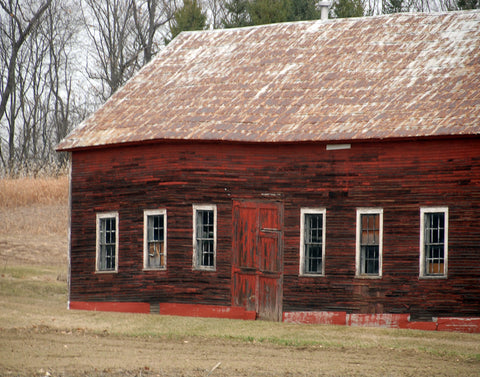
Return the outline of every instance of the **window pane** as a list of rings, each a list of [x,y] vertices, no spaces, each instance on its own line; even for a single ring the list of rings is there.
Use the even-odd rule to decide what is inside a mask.
[[[361,226],[360,233],[360,274],[379,275],[379,253],[380,247],[379,243],[380,237],[380,214],[360,214],[360,222]]]
[[[163,213],[158,215],[151,215],[147,217],[147,232],[148,252],[147,267],[152,268],[156,268],[165,267],[165,250],[164,235],[165,231],[164,224],[164,217]]]
[[[369,217],[368,215],[361,215],[361,223],[362,229],[368,229],[368,225]]]
[[[361,245],[378,245],[379,241],[379,214],[361,214],[361,227],[362,225],[361,234]]]
[[[363,269],[362,274],[373,274],[377,275],[379,272],[379,246],[362,246],[363,263],[362,265]]]
[[[148,217],[148,240],[151,241],[163,241],[164,239],[164,216],[162,215],[153,215]]]
[[[444,275],[444,264],[445,258],[444,254],[445,246],[445,215],[442,211],[437,213],[425,213],[425,217],[424,221],[425,227],[424,245],[425,259],[425,275]]]
[[[307,273],[322,273],[322,250],[321,246],[307,245],[306,255],[305,262],[306,264],[305,268]]]
[[[214,267],[214,210],[197,210],[196,216],[197,222],[196,227],[197,249],[197,260],[201,266]]]
[[[99,270],[115,270],[116,244],[116,218],[101,218],[100,221],[100,227],[99,248],[100,252],[99,259]]]
[[[197,212],[197,238],[213,238],[214,232],[214,228],[213,219],[214,215],[213,211],[209,210],[201,210]]]
[[[304,257],[305,263],[305,273],[322,273],[323,231],[323,214],[305,214],[304,223],[304,249],[305,253]]]
[[[213,248],[213,240],[201,240],[200,243],[199,247],[201,251],[201,255],[202,265],[205,266],[213,266],[213,255],[214,257]]]
[[[114,269],[115,267],[115,246],[113,245],[106,245],[105,248],[106,249],[105,256],[105,268],[108,269]]]

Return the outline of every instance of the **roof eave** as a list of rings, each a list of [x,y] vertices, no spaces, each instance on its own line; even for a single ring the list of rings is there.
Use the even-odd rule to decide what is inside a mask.
[[[475,138],[480,138],[480,133],[475,134],[433,135],[408,136],[400,137],[379,137],[356,139],[327,139],[305,140],[289,140],[267,141],[263,140],[251,141],[227,139],[155,139],[107,144],[89,145],[71,146],[59,144],[56,149],[57,152],[78,152],[83,151],[104,149],[128,147],[134,147],[155,144],[203,144],[207,143],[230,144],[268,145],[279,144],[287,145],[290,144],[343,144],[379,143],[426,140],[466,139]]]

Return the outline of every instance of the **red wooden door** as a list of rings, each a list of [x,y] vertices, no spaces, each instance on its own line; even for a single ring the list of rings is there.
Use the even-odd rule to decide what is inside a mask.
[[[234,202],[233,217],[234,236],[233,291],[233,305],[244,307],[248,310],[256,311],[258,318],[279,321],[281,321],[282,312],[283,255],[282,250],[282,206],[278,203],[250,202]]]

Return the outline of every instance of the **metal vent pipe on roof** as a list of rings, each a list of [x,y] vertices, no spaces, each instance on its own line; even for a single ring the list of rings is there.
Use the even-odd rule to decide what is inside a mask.
[[[322,0],[318,2],[317,5],[321,12],[321,20],[328,20],[329,8],[331,4],[329,1],[324,1]]]

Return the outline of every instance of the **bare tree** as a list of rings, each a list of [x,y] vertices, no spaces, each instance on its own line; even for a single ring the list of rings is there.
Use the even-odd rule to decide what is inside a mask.
[[[173,17],[176,7],[175,1],[165,0],[131,0],[133,10],[132,14],[135,22],[136,35],[140,48],[143,53],[143,60],[142,65],[148,63],[160,48],[165,36],[162,32],[164,28]]]
[[[57,166],[65,163],[65,156],[57,154],[54,150],[56,145],[92,109],[89,100],[103,101],[122,85],[138,68],[150,60],[163,43],[163,34],[175,8],[175,3],[164,0],[83,0],[81,9],[71,0],[45,0],[39,7],[38,0],[0,0],[0,171],[12,174],[19,169],[32,172],[47,166]],[[84,62],[85,51],[92,51],[90,58],[94,56],[95,66],[79,69]],[[92,97],[90,91],[101,84],[100,96]],[[84,43],[84,39],[90,39],[89,49],[74,45]],[[89,85],[85,85],[84,72],[90,80]]]
[[[7,64],[7,69],[6,84],[2,91],[0,106],[0,120],[3,118],[9,97],[15,86],[15,70],[17,61],[18,53],[30,34],[37,26],[40,21],[42,16],[51,4],[51,0],[46,0],[37,10],[23,9],[19,1],[8,1],[0,0],[0,6],[5,13],[4,18],[8,18],[9,20],[1,23],[2,41],[9,40],[10,46],[5,51],[9,56]]]
[[[80,78],[75,65],[78,51],[74,47],[82,24],[76,4],[62,0],[52,0],[56,3],[48,12],[48,21],[45,25],[44,36],[48,44],[48,73],[45,80],[48,91],[48,113],[47,122],[49,138],[44,143],[48,148],[48,155],[53,153],[54,159],[61,167],[66,161],[66,154],[57,155],[54,151],[55,146],[64,138],[71,129],[85,117],[84,104],[79,88],[78,82]],[[47,160],[52,162],[52,157]]]
[[[30,35],[35,29],[41,21],[44,14],[50,5],[52,0],[46,0],[35,9],[32,4],[15,0],[6,1],[0,0],[0,8],[3,12],[0,26],[1,40],[2,44],[1,51],[2,55],[1,80],[0,121],[2,121],[9,105],[11,111],[11,116],[8,129],[8,143],[9,151],[8,164],[10,167],[13,163],[15,154],[14,152],[15,134],[16,130],[15,125],[15,101],[11,101],[9,104],[10,98],[16,87],[17,61],[22,47],[25,43]],[[4,156],[0,148],[1,159],[4,165],[6,164]]]
[[[149,62],[162,46],[164,42],[164,34],[168,31],[166,26],[172,18],[176,8],[175,0],[112,0],[108,1],[100,0],[82,0],[83,17],[86,30],[92,45],[93,54],[90,55],[95,64],[87,69],[87,73],[93,84],[98,82],[97,93],[102,103],[130,78],[140,67]]]
[[[75,70],[72,65],[73,47],[78,30],[75,18],[75,8],[71,2],[63,0],[50,0],[48,6],[17,50],[14,65],[9,79],[2,82],[2,96],[8,82],[11,87],[3,113],[3,118],[0,122],[0,147],[5,146],[9,157],[0,152],[3,169],[13,174],[20,169],[27,172],[34,172],[46,166],[52,167],[66,161],[58,159],[54,149],[59,140],[64,137],[83,114],[74,94],[74,84]],[[2,25],[2,32],[0,42],[0,55],[2,72],[6,71],[11,58],[12,44],[12,25]],[[25,18],[26,11],[20,7],[30,4],[25,1],[22,3],[18,2],[15,9],[18,13],[15,17],[19,19]],[[4,34],[7,30],[11,34]]]
[[[363,6],[365,10],[365,15],[368,16],[377,15],[382,13],[382,0],[362,0]]]
[[[127,81],[139,67],[138,56],[140,46],[136,36],[133,15],[133,6],[131,0],[112,0],[108,1],[96,0],[83,0],[83,15],[86,28],[95,52],[94,58],[96,65],[93,69],[89,69],[88,74],[91,79],[99,80],[101,87],[99,95],[105,100]]]
[[[203,9],[207,10],[207,15],[208,19],[207,22],[212,28],[216,29],[222,27],[222,21],[226,18],[227,10],[225,6],[227,0],[203,0]]]

